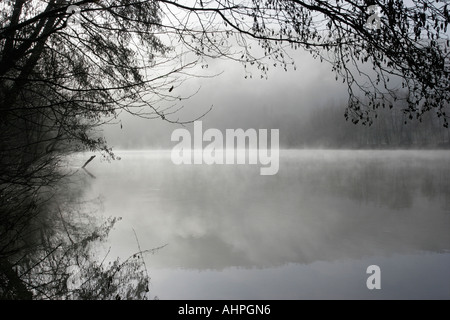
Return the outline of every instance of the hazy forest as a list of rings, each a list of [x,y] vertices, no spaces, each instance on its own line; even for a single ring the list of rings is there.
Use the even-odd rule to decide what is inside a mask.
[[[82,152],[110,161],[116,161],[114,150],[102,134],[105,124],[120,126],[119,116],[126,114],[150,121],[166,122],[176,127],[207,117],[214,109],[196,111],[190,116],[179,117],[184,105],[196,92],[181,95],[177,89],[186,81],[204,76],[201,72],[217,59],[239,63],[246,78],[270,78],[272,69],[280,69],[291,75],[303,63],[292,58],[292,52],[304,51],[332,68],[333,77],[347,88],[346,105],[329,105],[312,111],[305,117],[276,118],[269,124],[274,128],[289,128],[281,138],[280,146],[285,148],[367,149],[448,149],[450,145],[449,119],[450,85],[449,33],[450,7],[448,1],[414,0],[357,0],[353,1],[285,0],[104,0],[0,0],[0,221],[0,299],[154,299],[144,255],[158,252],[162,248],[141,246],[138,234],[134,234],[135,249],[124,260],[106,255],[98,259],[97,244],[104,242],[121,217],[101,219],[102,199],[81,197],[91,180],[88,157],[74,162],[72,156]],[[382,15],[377,26],[367,24],[374,13],[367,9],[376,5]]]

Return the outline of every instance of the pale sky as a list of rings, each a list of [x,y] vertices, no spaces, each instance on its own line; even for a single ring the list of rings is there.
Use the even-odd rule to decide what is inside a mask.
[[[188,95],[200,88],[199,92],[188,100],[182,102],[184,109],[178,112],[179,120],[189,120],[197,117],[213,106],[212,110],[202,119],[204,128],[217,128],[223,130],[227,128],[253,128],[280,129],[280,144],[283,140],[283,133],[289,128],[276,128],[283,123],[283,119],[295,117],[300,119],[311,109],[332,105],[341,106],[345,105],[347,101],[346,85],[341,81],[336,81],[330,65],[316,60],[308,53],[300,49],[293,53],[298,69],[286,72],[280,67],[269,70],[268,79],[261,79],[260,74],[254,73],[253,79],[245,78],[245,70],[243,65],[236,62],[217,60],[210,62],[208,69],[202,69],[198,67],[199,72],[205,74],[212,74],[223,73],[213,78],[192,78],[181,86],[174,89],[173,94]],[[106,126],[104,131],[109,144],[115,149],[128,148],[170,148],[174,145],[170,140],[171,132],[179,126],[165,122],[160,119],[151,120],[139,119],[123,113],[120,118],[122,122],[122,130],[119,125]],[[343,116],[339,121],[345,121]]]

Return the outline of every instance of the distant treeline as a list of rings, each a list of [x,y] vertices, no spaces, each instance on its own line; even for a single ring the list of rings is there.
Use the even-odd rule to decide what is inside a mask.
[[[450,148],[450,129],[443,127],[443,120],[430,112],[423,115],[422,121],[407,119],[402,110],[390,110],[389,108],[377,110],[377,116],[371,126],[366,126],[346,121],[344,117],[345,109],[334,106],[330,106],[316,109],[303,119],[286,118],[279,122],[281,145],[286,148],[316,147],[321,148],[382,148],[386,149],[395,148],[406,148],[410,149],[417,148]]]
[[[427,148],[442,149],[450,149],[450,129],[444,127],[442,119],[437,117],[436,113],[428,112],[422,116],[422,121],[411,119],[399,108],[388,109],[388,107],[377,110],[377,115],[371,126],[365,126],[360,123],[355,124],[345,119],[345,104],[331,104],[324,106],[318,106],[314,109],[298,107],[294,108],[261,108],[257,105],[249,105],[245,107],[239,117],[231,118],[221,117],[211,118],[208,114],[203,120],[203,131],[209,128],[216,128],[224,133],[226,129],[234,129],[241,128],[245,130],[252,128],[261,129],[279,129],[280,148],[317,148],[340,149],[392,149],[396,148],[411,149]],[[116,150],[123,149],[172,149],[176,143],[170,141],[171,132],[179,126],[149,128],[148,123],[130,122],[124,128],[109,135]],[[192,130],[191,126],[187,125],[188,129]],[[204,146],[208,145],[205,141]]]

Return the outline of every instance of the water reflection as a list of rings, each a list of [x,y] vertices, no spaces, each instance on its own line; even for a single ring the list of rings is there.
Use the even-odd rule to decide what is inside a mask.
[[[257,167],[248,165],[176,166],[171,163],[169,153],[147,152],[121,152],[122,161],[109,164],[95,164],[89,168],[97,177],[90,192],[103,194],[105,201],[105,212],[109,215],[124,217],[123,222],[113,234],[112,247],[119,253],[136,247],[131,227],[139,234],[141,245],[149,248],[168,243],[166,248],[151,258],[151,268],[221,269],[230,267],[265,268],[294,263],[308,264],[318,261],[329,261],[395,254],[409,254],[424,251],[442,252],[450,248],[449,176],[450,176],[449,152],[321,151],[286,151],[281,154],[280,172],[274,176],[259,176]]]

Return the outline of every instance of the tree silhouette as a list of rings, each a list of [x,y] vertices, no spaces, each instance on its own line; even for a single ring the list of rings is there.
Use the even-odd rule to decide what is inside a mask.
[[[62,105],[78,111],[67,117],[80,116],[97,121],[100,115],[113,116],[120,110],[146,106],[148,111],[140,113],[170,120],[169,111],[158,109],[155,98],[169,98],[173,88],[168,76],[188,66],[180,63],[164,72],[148,72],[157,69],[159,61],[156,56],[167,55],[175,51],[160,39],[167,38],[185,45],[200,57],[224,57],[255,65],[264,75],[273,64],[288,69],[293,62],[286,53],[286,47],[307,49],[316,57],[329,61],[337,75],[348,83],[349,105],[347,116],[356,121],[372,122],[373,111],[382,106],[393,107],[398,98],[388,82],[401,78],[401,86],[408,89],[406,114],[419,118],[427,111],[434,110],[447,121],[445,110],[448,104],[449,73],[447,28],[450,17],[447,3],[440,1],[412,1],[409,5],[401,1],[301,1],[297,0],[281,1],[192,1],[186,4],[176,1],[54,1],[39,2],[20,0],[3,4],[5,14],[0,24],[1,55],[2,109],[9,109],[27,85],[40,85],[51,89],[52,95],[44,97],[48,106]],[[378,7],[380,28],[369,28],[367,22],[373,15],[372,7]],[[68,12],[69,6],[77,6],[80,10],[75,23],[69,21],[74,12]],[[263,52],[252,50],[248,44],[250,39],[256,40]],[[88,140],[87,144],[98,145],[102,142]],[[366,71],[365,64],[370,65],[372,72]],[[261,57],[271,58],[271,63]],[[85,139],[78,133],[77,139]]]
[[[56,0],[17,0],[0,2],[0,176],[0,251],[2,272],[19,292],[25,292],[11,263],[17,255],[33,247],[27,236],[35,221],[52,197],[52,190],[65,174],[59,169],[65,155],[82,150],[102,151],[106,156],[115,157],[97,130],[104,122],[113,121],[122,112],[181,124],[177,114],[184,97],[178,95],[176,88],[184,80],[190,68],[199,65],[206,66],[209,58],[223,58],[241,62],[251,78],[256,71],[264,78],[272,67],[295,69],[297,62],[290,57],[291,50],[305,49],[315,57],[331,64],[337,79],[346,82],[349,96],[346,117],[355,123],[372,124],[378,108],[393,108],[405,114],[407,119],[422,119],[427,112],[434,111],[448,128],[449,86],[449,34],[447,30],[450,17],[447,1],[413,0],[409,2],[398,0],[375,1],[225,0],[174,1],[166,0],[84,0],[78,1]]]
[[[179,17],[180,10],[186,14],[186,18],[179,18],[184,28],[170,26],[183,42],[201,55],[220,56],[230,54],[221,46],[231,35],[237,39],[232,43],[242,46],[235,58],[245,63],[255,64],[264,75],[269,67],[280,65],[286,69],[294,62],[288,56],[285,48],[302,48],[307,50],[315,57],[330,63],[336,73],[348,86],[349,99],[346,117],[357,123],[371,124],[378,108],[395,107],[397,100],[405,100],[408,107],[402,109],[409,119],[416,118],[420,120],[423,114],[431,110],[444,119],[444,126],[448,128],[448,116],[445,111],[449,102],[449,34],[447,30],[450,17],[448,4],[444,1],[412,1],[408,4],[401,0],[373,1],[301,1],[297,0],[279,1],[198,1],[195,6],[183,5],[175,1],[160,1],[172,13],[171,6],[179,9],[172,15]],[[273,60],[270,64],[260,59],[246,46],[248,39],[255,39],[264,51],[263,56]],[[196,41],[186,42],[186,22],[195,19],[194,27],[188,31]],[[396,95],[400,86],[407,91],[406,97]],[[375,16],[377,27],[368,24]]]

